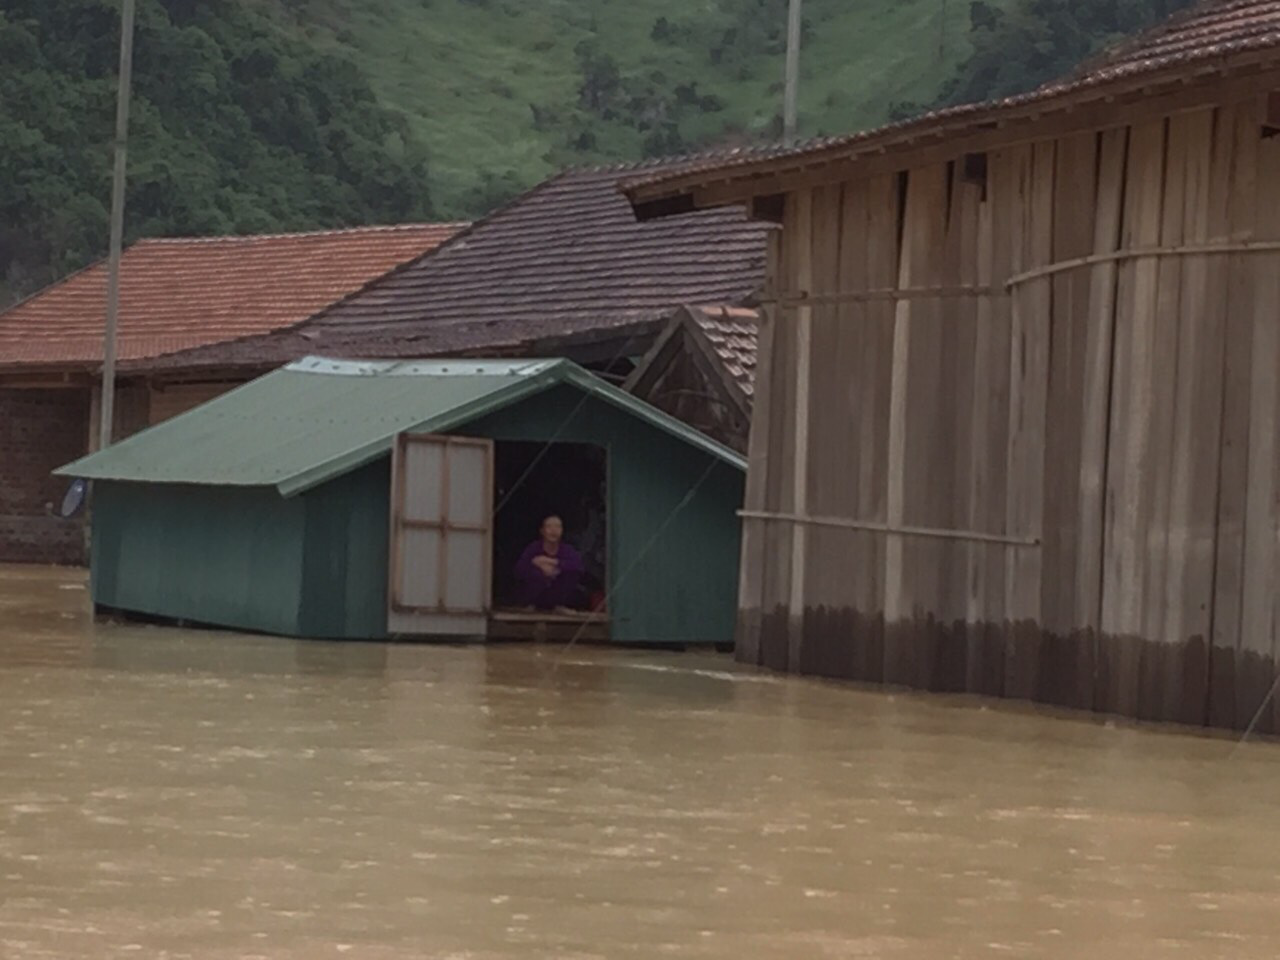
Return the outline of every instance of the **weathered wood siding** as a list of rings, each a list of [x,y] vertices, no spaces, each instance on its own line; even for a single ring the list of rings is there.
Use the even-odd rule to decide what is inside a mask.
[[[1265,127],[1262,101],[1251,98],[1118,127],[1015,144],[887,175],[790,191],[771,283],[781,301],[764,324],[743,559],[739,657],[775,668],[840,678],[1031,699],[1143,718],[1240,728],[1251,722],[1271,687],[1278,661],[1276,604],[1280,560],[1280,251],[1117,257],[1008,283],[1031,270],[1118,251],[1280,240],[1280,140]],[[1260,729],[1280,731],[1280,708],[1268,708]],[[788,294],[816,294],[798,305]]]

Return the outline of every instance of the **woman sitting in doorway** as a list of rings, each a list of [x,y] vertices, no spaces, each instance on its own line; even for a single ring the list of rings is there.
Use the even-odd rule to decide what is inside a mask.
[[[540,538],[526,548],[516,565],[515,572],[518,594],[517,601],[520,606],[545,611],[570,612],[584,569],[582,557],[573,547],[563,542],[563,523],[559,515],[551,515],[542,520]]]

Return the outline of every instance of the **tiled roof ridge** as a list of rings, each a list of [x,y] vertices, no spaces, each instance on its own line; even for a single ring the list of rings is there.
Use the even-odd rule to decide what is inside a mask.
[[[447,230],[462,230],[471,223],[466,220],[450,221],[432,221],[391,224],[379,224],[298,231],[252,234],[225,234],[205,236],[167,236],[138,238],[128,249],[140,246],[230,243],[334,236],[339,237],[366,234],[405,232],[434,229]]]
[[[1066,82],[1082,80],[1095,73],[1101,71],[1152,44],[1181,30],[1190,22],[1203,17],[1212,12],[1221,12],[1225,13],[1258,5],[1259,0],[1200,0],[1172,14],[1152,26],[1120,39],[1083,60],[1075,69],[1065,76],[1054,78],[1041,86],[1049,88],[1056,87]],[[1160,59],[1155,56],[1143,59]]]
[[[684,164],[704,162],[723,159],[728,160],[757,151],[777,149],[778,143],[770,141],[763,143],[759,143],[736,147],[713,148],[685,153],[653,158],[645,158],[633,161],[568,166],[565,170],[565,174],[592,174],[615,173],[625,174],[667,167],[678,167]]]

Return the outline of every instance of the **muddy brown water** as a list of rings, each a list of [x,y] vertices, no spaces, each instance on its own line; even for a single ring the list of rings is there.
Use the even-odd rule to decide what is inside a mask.
[[[0,567],[0,958],[38,958],[650,958],[1268,958],[1280,957],[1280,747],[1121,727],[967,700],[895,695],[739,671],[728,657],[509,646],[491,648],[322,644],[132,625],[94,625],[80,574]]]

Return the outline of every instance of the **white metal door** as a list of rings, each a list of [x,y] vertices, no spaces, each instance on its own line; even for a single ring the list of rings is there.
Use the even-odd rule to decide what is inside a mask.
[[[394,447],[392,477],[392,517],[389,598],[389,631],[393,634],[440,635],[483,635],[486,631],[491,589],[491,512],[493,469],[493,443],[487,440],[448,436],[399,434]]]

